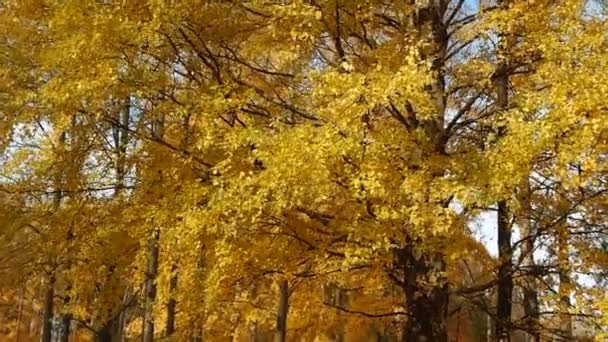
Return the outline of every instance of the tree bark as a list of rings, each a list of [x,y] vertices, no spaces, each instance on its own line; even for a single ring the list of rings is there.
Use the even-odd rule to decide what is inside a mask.
[[[513,281],[512,277],[513,267],[512,261],[513,253],[511,242],[511,228],[509,222],[509,211],[505,201],[498,202],[498,239],[499,259],[501,263],[498,270],[498,279],[497,286],[498,288],[496,334],[497,341],[502,342],[506,342],[510,341],[511,320],[512,310]]]
[[[446,266],[440,247],[431,252],[423,252],[414,248],[425,241],[408,238],[396,252],[396,269],[400,274],[397,281],[404,290],[407,317],[402,338],[408,342],[447,342],[447,335],[448,284],[444,274]],[[446,136],[444,132],[447,97],[445,91],[445,78],[444,65],[449,40],[444,18],[447,11],[447,2],[440,0],[429,0],[424,2],[415,2],[417,9],[412,21],[417,31],[417,39],[428,42],[419,51],[422,59],[432,62],[432,69],[435,75],[434,80],[426,89],[434,103],[434,115],[431,119],[413,123],[422,129],[431,143],[429,149],[423,152],[427,156],[445,154]],[[432,177],[443,178],[446,170],[440,166],[431,170]],[[448,198],[436,201],[427,200],[427,205],[447,207]],[[438,239],[435,237],[424,237],[423,239]]]
[[[145,292],[145,308],[142,338],[142,342],[153,342],[154,334],[154,325],[153,308],[156,297],[156,278],[158,270],[159,248],[158,244],[159,242],[159,230],[155,229],[151,238],[148,243],[148,263],[146,271]]]
[[[114,319],[110,319],[98,332],[96,337],[96,341],[99,342],[118,342],[116,338],[113,336],[116,336],[117,324],[119,323]]]
[[[573,284],[570,275],[570,265],[568,244],[569,238],[567,223],[565,222],[558,225],[557,238],[557,249],[559,268],[559,287],[558,291],[560,299],[559,298],[560,315],[559,319],[562,332],[563,341],[573,341],[572,318],[568,311],[571,305],[570,300],[570,295],[572,291]]]
[[[528,342],[540,342],[540,335],[538,330],[539,318],[539,303],[538,294],[536,290],[537,285],[533,275],[526,277],[526,283],[523,288],[524,314],[526,318],[527,333],[529,338]],[[522,246],[522,253],[526,254],[523,261],[523,265],[532,273],[536,268],[532,253],[533,249],[533,241],[525,241]]]
[[[142,342],[153,342],[155,331],[153,312],[153,308],[156,298],[156,278],[158,273],[159,257],[159,250],[160,232],[159,228],[153,228],[152,235],[148,242],[148,262],[146,271],[145,292],[145,305],[144,320],[142,336]],[[164,128],[164,116],[160,113],[153,125],[153,136],[157,139],[162,139]],[[159,183],[162,182],[162,173],[159,169]]]
[[[64,311],[61,315],[61,332],[59,338],[59,342],[68,342],[71,331],[71,327],[72,315],[68,312],[67,307],[71,300],[69,293],[72,287],[70,278],[65,280],[69,283],[65,287],[63,303],[63,311]],[[74,235],[73,229],[71,228],[67,231],[66,241],[67,245],[67,249],[66,253],[68,260],[67,271],[69,271],[71,267],[69,259],[72,252],[72,247]]]
[[[512,279],[513,265],[513,249],[511,243],[511,238],[510,211],[505,200],[500,200],[498,204],[497,221],[498,249],[500,264],[498,274],[497,293],[498,291],[497,307],[496,338],[498,342],[506,342],[510,341],[511,318],[512,312],[513,278]],[[501,61],[495,73],[496,100],[496,104],[499,109],[504,110],[508,107],[509,98],[508,91],[508,61]],[[509,46],[508,38],[501,36],[500,49],[503,53],[508,50]],[[499,138],[505,134],[505,127],[499,127],[498,136]]]
[[[61,334],[59,338],[59,342],[68,342],[71,331],[71,327],[70,327],[72,319],[72,316],[69,314],[62,314],[61,317]]]
[[[123,307],[118,317],[118,321],[117,328],[115,334],[117,342],[124,342],[124,329],[126,325],[128,317],[128,310],[129,304],[132,300],[130,292],[130,288],[127,286],[124,291],[122,302]]]
[[[171,275],[169,287],[169,294],[170,296],[167,305],[167,316],[166,321],[165,332],[167,337],[172,335],[175,331],[175,322],[176,306],[175,293],[177,289],[178,276],[177,275],[177,265],[174,264],[171,269]]]
[[[335,332],[335,342],[345,342],[345,334],[344,323],[341,310],[338,313],[338,325]],[[337,301],[336,305],[341,308],[346,308],[347,302],[346,291],[338,286],[336,287],[337,293]]]
[[[114,135],[115,140],[116,168],[116,186],[114,197],[122,201],[121,194],[126,186],[125,181],[125,176],[127,172],[126,164],[127,150],[129,142],[129,130],[131,102],[130,96],[126,96],[124,108],[120,111],[117,119],[119,124],[114,127],[115,130]],[[108,331],[110,340],[118,342],[122,342],[124,329],[127,318],[127,306],[131,299],[130,292],[128,284],[124,290],[121,306],[121,310],[117,319],[113,318],[107,323],[105,327]]]
[[[525,282],[522,289],[523,293],[523,303],[525,319],[527,342],[539,342],[540,338],[539,331],[539,303],[538,294],[536,290],[537,282],[535,278],[536,266],[534,259],[535,230],[532,221],[525,217],[520,224],[520,235],[523,240],[521,249],[522,257],[522,265],[526,273]],[[530,201],[530,187],[527,179],[523,190],[525,194],[522,200],[525,211],[522,216],[526,217],[531,214]]]
[[[51,275],[49,279],[45,293],[45,297],[43,309],[43,317],[41,338],[41,342],[51,342],[52,338],[53,322],[52,323],[53,315],[54,289],[55,282],[55,278]]]
[[[447,333],[448,289],[447,281],[442,274],[446,269],[442,254],[426,255],[414,250],[414,244],[410,243],[405,247],[401,248],[398,252],[398,262],[403,271],[404,279],[402,284],[405,296],[407,318],[404,330],[403,342],[447,342],[448,338]]]
[[[285,342],[286,338],[288,307],[289,286],[287,280],[282,280],[279,285],[279,303],[277,317],[276,329],[275,338],[275,342]]]
[[[51,342],[53,334],[54,303],[55,289],[55,272],[58,270],[54,267],[49,279],[47,288],[45,294],[45,298],[43,310],[43,329],[41,335],[41,342]],[[53,204],[55,213],[60,208],[63,196],[62,186],[64,177],[61,170],[57,170],[53,180],[55,191],[53,198]],[[59,152],[61,152],[64,147],[66,139],[66,133],[62,132],[59,136],[58,140]]]

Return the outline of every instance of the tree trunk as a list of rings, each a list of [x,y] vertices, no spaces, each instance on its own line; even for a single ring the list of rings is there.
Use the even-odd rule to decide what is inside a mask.
[[[282,280],[279,285],[279,304],[277,318],[276,331],[275,338],[275,342],[285,342],[286,338],[287,321],[288,309],[288,304],[289,286],[287,280]]]
[[[486,342],[492,342],[493,339],[492,332],[493,331],[492,326],[493,321],[491,316],[488,312],[488,314],[486,314],[487,321],[486,332]]]
[[[536,289],[537,284],[533,274],[526,277],[526,283],[523,288],[524,312],[526,319],[528,342],[540,342],[540,337],[538,329],[539,319],[539,301]],[[534,272],[536,268],[532,253],[533,249],[533,241],[527,239],[522,245],[522,251],[525,255],[523,261],[523,266],[527,268],[530,272]]]
[[[570,300],[570,293],[571,295],[573,285],[570,276],[570,267],[568,243],[569,237],[568,227],[566,222],[562,222],[558,227],[557,235],[559,271],[559,287],[558,291],[560,299],[559,298],[560,315],[559,319],[560,327],[564,341],[573,341],[572,318],[568,311],[571,305]]]
[[[418,243],[427,242],[408,239],[396,252],[396,271],[401,273],[398,282],[404,291],[407,317],[402,338],[408,342],[447,342],[448,283],[444,276],[446,267],[440,247],[429,254],[415,249]],[[432,119],[416,123],[424,132],[426,136],[431,142],[432,148],[424,152],[427,156],[444,154],[446,141],[444,132],[447,100],[444,65],[449,40],[444,18],[448,10],[446,1],[438,0],[430,0],[416,3],[416,11],[412,21],[417,30],[417,39],[426,42],[419,50],[421,59],[431,62],[434,80],[426,89],[434,104]],[[440,200],[427,200],[427,205],[447,207],[449,200],[447,196]],[[434,178],[444,178],[446,170],[442,166],[429,170]],[[423,237],[433,242],[438,237]]]
[[[113,341],[112,340],[112,331],[111,326],[107,325],[103,327],[102,327],[98,333],[97,334],[96,338],[96,342],[115,342]],[[112,324],[112,322],[108,322],[108,324]]]
[[[126,163],[127,149],[129,141],[130,104],[130,100],[128,97],[125,102],[125,108],[118,113],[116,120],[117,124],[114,124],[113,131],[115,147],[116,161],[115,165],[116,171],[116,185],[114,197],[119,197],[122,191],[125,187]]]
[[[535,230],[532,222],[526,218],[520,224],[520,235],[523,240],[521,249],[522,257],[522,266],[527,273],[523,287],[523,306],[525,319],[527,342],[539,342],[540,338],[538,329],[539,317],[539,303],[538,294],[536,290],[537,286],[537,282],[535,278],[536,267],[534,259]],[[529,216],[531,211],[530,204],[530,194],[529,183],[527,180],[524,188],[525,196],[522,200],[525,210],[523,216]]]
[[[509,211],[505,201],[500,201],[498,205],[498,241],[499,259],[501,263],[498,270],[498,288],[496,334],[497,342],[505,342],[510,341],[511,320],[512,310],[513,281],[512,277],[513,267],[512,261],[513,253],[511,242],[511,228],[509,222]]]
[[[72,319],[71,315],[69,314],[64,314],[62,315],[61,316],[61,334],[59,338],[59,342],[68,342],[71,330],[70,327]]]
[[[404,290],[407,314],[403,338],[405,342],[447,342],[447,327],[448,289],[447,281],[442,274],[446,268],[442,255],[434,254],[430,256],[414,250],[414,244],[410,243],[406,246],[398,250],[398,263],[403,272],[404,278],[402,285]]]
[[[63,307],[62,310],[64,311],[61,315],[61,332],[59,338],[59,342],[68,342],[71,331],[71,327],[72,315],[68,312],[67,307],[71,300],[69,293],[72,289],[69,278],[67,279],[68,285],[65,287],[63,303]],[[66,240],[68,245],[66,253],[68,260],[67,271],[69,272],[71,266],[69,262],[73,241],[73,230],[70,228],[67,234]]]
[[[118,317],[118,322],[116,331],[114,335],[117,342],[124,342],[124,330],[127,322],[128,314],[128,308],[132,299],[130,292],[130,288],[127,286],[124,291],[122,302],[122,310]]]
[[[167,305],[167,314],[165,332],[167,337],[172,335],[175,331],[175,321],[176,305],[175,294],[177,287],[178,278],[177,273],[177,265],[174,264],[171,269],[171,273],[169,294],[170,296]]]
[[[154,334],[154,325],[153,308],[156,297],[156,277],[158,270],[159,248],[158,244],[159,242],[159,233],[158,229],[154,229],[153,235],[148,244],[148,263],[146,271],[145,292],[145,305],[144,320],[142,338],[142,342],[153,342]]]
[[[512,312],[513,278],[512,279],[513,265],[513,249],[511,243],[510,211],[505,200],[498,202],[497,222],[498,248],[500,264],[498,271],[497,296],[497,309],[496,338],[498,342],[506,342],[510,341],[511,318]],[[508,61],[504,60],[500,62],[495,74],[496,100],[496,104],[499,109],[504,110],[508,108],[509,97],[508,90]],[[509,47],[508,37],[502,36],[499,49],[506,57]],[[499,139],[505,133],[505,127],[499,127],[498,134]]]
[[[345,342],[345,332],[343,319],[341,310],[338,313],[338,325],[335,332],[335,342]],[[338,286],[336,287],[337,293],[337,300],[336,305],[341,308],[346,308],[347,304],[346,291]]]
[[[159,249],[160,231],[158,228],[154,228],[148,243],[148,263],[146,271],[145,292],[145,305],[144,320],[142,336],[142,342],[153,342],[155,330],[153,312],[153,308],[156,298],[156,279],[158,271],[159,259]],[[164,125],[164,116],[160,113],[153,125],[153,136],[157,139],[161,139],[163,135]],[[158,182],[162,183],[162,173],[159,169]]]
[[[45,293],[45,297],[43,309],[43,317],[41,338],[41,342],[51,342],[52,338],[53,322],[53,313],[54,291],[54,286],[55,280],[54,276],[50,276]]]
[[[117,119],[118,125],[114,125],[114,131],[116,162],[116,186],[114,197],[122,201],[121,194],[126,186],[125,181],[125,176],[127,172],[126,164],[127,150],[129,139],[129,126],[130,120],[131,98],[127,96],[124,107],[119,113]],[[129,288],[127,284],[124,291],[119,315],[117,319],[113,318],[105,325],[106,332],[110,341],[122,342],[124,329],[127,318],[127,306],[130,300]]]

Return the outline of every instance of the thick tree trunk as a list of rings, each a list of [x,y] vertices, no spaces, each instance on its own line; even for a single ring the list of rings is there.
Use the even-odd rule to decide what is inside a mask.
[[[404,329],[404,342],[447,342],[447,327],[448,289],[447,281],[442,276],[446,266],[441,254],[435,254],[430,256],[414,250],[412,243],[398,251],[398,263],[403,271],[404,279],[402,285],[404,290],[407,314],[406,323]]]
[[[109,319],[104,325],[98,332],[96,336],[96,342],[123,342],[123,333],[121,320],[122,316],[121,317],[122,311],[121,313]]]
[[[53,320],[54,289],[55,281],[54,276],[50,276],[45,293],[45,296],[43,310],[43,317],[41,338],[41,342],[51,342],[52,338]]]
[[[71,331],[71,326],[72,316],[69,314],[63,314],[61,317],[61,334],[59,338],[59,342],[68,342]]]
[[[410,240],[405,242],[401,248],[396,251],[397,257],[395,268],[400,274],[398,281],[404,290],[407,317],[402,338],[408,342],[447,342],[447,312],[449,300],[447,280],[443,277],[446,266],[440,248],[428,253],[415,249],[419,242]],[[424,131],[426,136],[432,143],[432,148],[422,153],[429,155],[443,155],[445,151],[445,136],[444,132],[446,108],[446,102],[444,66],[448,43],[448,36],[444,18],[447,11],[447,2],[440,0],[429,0],[422,2],[415,1],[417,9],[412,21],[418,32],[417,39],[428,42],[419,51],[422,59],[432,62],[432,68],[435,75],[434,82],[427,87],[427,91],[434,103],[434,116],[430,119],[415,123]],[[433,177],[439,178],[444,177],[446,170],[440,166],[431,170]],[[427,204],[431,206],[446,206],[450,201],[446,198],[438,201],[427,200]],[[422,237],[421,239],[436,239],[436,237]]]
[[[497,342],[506,342],[510,341],[511,320],[512,310],[513,281],[512,277],[513,267],[512,261],[513,253],[511,242],[511,228],[509,222],[509,211],[505,201],[500,201],[498,205],[498,241],[499,259],[501,263],[498,270],[498,288],[496,332]]]
[[[96,342],[115,342],[113,341],[112,340],[112,335],[109,328],[104,327],[98,332],[96,338]]]
[[[289,286],[287,280],[282,280],[279,285],[279,303],[277,317],[276,329],[275,338],[275,342],[286,342],[287,319],[288,311],[288,306]]]
[[[111,320],[110,321],[106,323],[106,325],[101,328],[97,334],[96,338],[96,342],[118,342],[113,338],[115,327],[115,321]]]

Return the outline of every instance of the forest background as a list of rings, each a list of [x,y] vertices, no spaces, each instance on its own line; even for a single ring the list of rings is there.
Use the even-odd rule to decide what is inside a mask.
[[[0,11],[0,339],[8,341],[291,341],[551,341],[602,340],[608,331],[608,219],[608,104],[608,5],[598,0],[347,0],[239,1],[167,0],[3,0]]]

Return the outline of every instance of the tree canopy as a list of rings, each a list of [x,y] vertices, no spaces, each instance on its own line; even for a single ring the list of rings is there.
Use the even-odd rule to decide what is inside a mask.
[[[122,341],[126,339],[192,341],[524,341],[547,341],[602,337],[608,330],[608,251],[608,119],[608,19],[604,3],[590,0],[411,0],[210,1],[198,0],[5,0],[0,5],[0,270],[0,333],[13,339]],[[496,231],[497,255],[488,252],[475,230],[481,216],[485,231]]]

